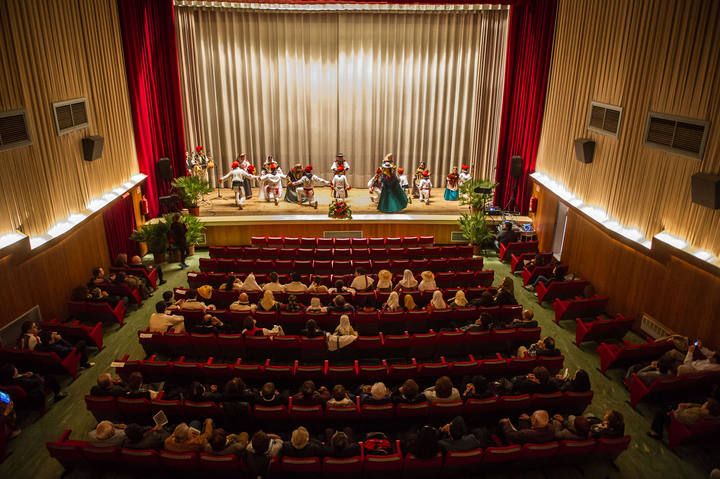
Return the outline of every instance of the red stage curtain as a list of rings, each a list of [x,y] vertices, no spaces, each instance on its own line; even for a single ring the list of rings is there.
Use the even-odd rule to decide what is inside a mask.
[[[529,1],[513,3],[510,10],[504,94],[501,119],[496,178],[498,185],[495,195],[495,204],[502,207],[508,203],[513,193],[513,182],[517,181],[516,205],[523,214],[527,213],[531,190],[528,183],[528,175],[534,172],[538,147],[540,139],[554,35],[557,0],[527,0]],[[511,159],[515,154],[522,157],[522,176],[518,181],[510,177]]]
[[[111,207],[104,210],[103,217],[105,232],[111,261],[113,261],[118,254],[125,253],[129,256],[137,254],[137,243],[130,240],[130,236],[136,227],[132,196],[128,194],[113,203]]]
[[[159,158],[166,157],[170,158],[175,176],[185,176],[185,146],[177,55],[173,0],[117,0],[123,40],[128,87],[133,116],[136,149],[140,171],[149,176],[144,190],[149,203],[150,217],[158,216],[158,197],[168,194],[171,183],[157,179],[156,165]]]

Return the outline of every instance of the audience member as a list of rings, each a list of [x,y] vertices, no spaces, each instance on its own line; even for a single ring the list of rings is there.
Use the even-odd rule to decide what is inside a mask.
[[[418,282],[415,278],[411,270],[405,269],[403,273],[403,277],[397,284],[394,289],[395,291],[402,292],[410,292],[418,290]]]
[[[522,346],[518,347],[517,356],[520,357],[553,357],[560,356],[561,352],[556,348],[554,339],[548,336],[541,339],[535,343],[531,344],[529,348]]]
[[[560,415],[554,415],[551,424],[554,430],[554,438],[560,440],[580,440],[588,438],[590,431],[590,422],[583,416],[569,416],[566,420]]]
[[[523,414],[519,418],[517,429],[508,418],[501,419],[499,424],[500,430],[507,442],[515,444],[536,443],[543,443],[553,441],[555,437],[555,431],[553,426],[550,422],[549,414],[543,410],[537,410],[530,416]]]
[[[453,298],[448,301],[448,306],[455,308],[463,308],[467,307],[469,303],[465,295],[464,291],[458,290]]]
[[[375,289],[380,292],[388,292],[393,290],[392,279],[392,274],[390,271],[383,269],[378,272],[378,280],[376,286],[375,284]]]
[[[472,377],[470,382],[467,383],[465,389],[462,394],[462,400],[473,399],[485,399],[495,397],[495,393],[490,390],[490,384],[484,376],[480,375],[477,375]]]
[[[522,376],[516,376],[511,381],[511,392],[514,394],[524,394],[551,393],[557,391],[557,387],[554,383],[550,381],[550,374],[546,367],[539,366],[534,368],[532,373]]]
[[[166,430],[159,426],[149,427],[144,427],[137,424],[129,424],[125,429],[125,442],[121,445],[125,448],[139,450],[151,449],[158,450],[162,448],[169,434]]]
[[[352,434],[348,434],[349,428],[345,428],[345,431],[333,431],[332,434],[328,434],[329,438],[325,453],[327,456],[339,458],[345,458],[359,456],[361,452],[358,443],[352,440]]]
[[[335,351],[346,347],[357,339],[358,334],[351,325],[348,315],[342,314],[339,319],[339,323],[332,335],[328,336],[327,344],[330,351]]]
[[[287,303],[282,309],[288,312],[301,312],[305,310],[305,306],[297,302],[297,296],[293,294],[290,294],[287,299]]]
[[[430,291],[438,289],[435,280],[434,274],[430,271],[423,271],[421,274],[421,281],[418,286],[418,291]]]
[[[279,276],[277,272],[271,272],[269,275],[269,281],[263,285],[263,291],[269,290],[275,292],[273,293],[280,292],[285,292],[285,286],[281,284],[279,280]]]
[[[499,306],[506,305],[516,305],[518,304],[514,294],[514,280],[508,276],[504,278],[501,286],[496,295],[494,299],[494,304]]]
[[[664,410],[657,413],[654,418],[651,425],[651,430],[647,434],[656,439],[662,439],[665,426],[669,423],[669,415],[674,414],[677,421],[688,426],[710,418],[716,418],[720,417],[720,403],[716,400],[712,398],[708,398],[704,403],[679,403],[675,409],[669,412]]]
[[[497,234],[496,239],[496,244],[499,250],[499,245],[501,244],[505,246],[512,242],[517,242],[519,239],[519,232],[515,231],[511,222],[507,221],[503,225],[502,230]]]
[[[95,362],[88,362],[87,343],[83,340],[77,341],[74,345],[65,339],[58,333],[54,331],[41,331],[37,323],[32,321],[24,321],[21,326],[21,335],[18,341],[19,349],[42,352],[52,352],[56,354],[61,358],[65,358],[75,350],[80,356],[80,368],[88,368],[94,366]]]
[[[239,294],[238,300],[230,304],[229,307],[230,311],[242,313],[250,313],[255,312],[257,308],[255,304],[250,304],[249,300],[249,296],[244,292]]]
[[[101,373],[97,379],[97,384],[91,388],[90,395],[95,396],[112,396],[114,397],[123,396],[127,393],[127,389],[120,378],[114,378],[108,373]]]
[[[336,280],[333,288],[329,288],[328,291],[329,294],[334,294],[338,295],[341,293],[347,293],[354,294],[355,290],[349,287],[346,287],[344,281],[339,279],[340,280]]]
[[[122,446],[126,438],[124,424],[114,424],[109,421],[105,420],[99,422],[94,430],[89,432],[89,444],[96,447],[117,447]]]
[[[530,328],[534,328],[538,326],[538,322],[534,320],[534,314],[533,310],[529,309],[523,309],[522,314],[520,319],[516,318],[512,320],[511,326],[514,327]]]
[[[298,392],[292,398],[295,405],[312,406],[325,404],[330,398],[330,392],[323,386],[317,389],[314,382],[311,380],[306,380],[301,386]]]
[[[282,448],[283,442],[281,438],[274,434],[268,434],[263,431],[258,431],[253,435],[251,440],[247,447],[246,462],[249,474],[248,476],[255,479],[266,477],[269,470],[270,463],[273,457],[277,456]]]
[[[274,325],[272,329],[268,329],[263,327],[258,327],[255,319],[251,317],[246,317],[243,321],[243,329],[240,333],[244,336],[281,336],[285,334],[282,326]]]
[[[242,291],[243,283],[240,279],[233,275],[228,275],[226,282],[219,286],[219,291],[233,291],[238,292]]]
[[[451,379],[447,376],[442,376],[436,380],[435,385],[425,390],[424,394],[429,402],[437,403],[440,402],[453,402],[460,401],[461,399],[459,391],[454,387]]]
[[[228,434],[222,429],[215,429],[209,439],[204,451],[209,454],[217,456],[224,456],[232,454],[240,457],[245,451],[249,441],[249,436],[247,432],[242,432],[239,434]]]
[[[273,292],[269,290],[265,290],[262,297],[259,302],[258,300],[256,311],[278,311],[280,308],[280,303],[275,300],[274,297]]]
[[[619,412],[614,410],[610,410],[605,413],[602,422],[597,422],[591,425],[590,435],[595,438],[616,438],[623,437],[625,428],[623,415]]]
[[[416,381],[412,379],[408,379],[392,393],[391,398],[394,403],[416,404],[426,402],[427,400],[426,396],[420,392],[419,386]]]
[[[429,311],[442,310],[448,309],[448,304],[444,300],[442,295],[442,291],[437,289],[433,292],[431,300],[428,305],[427,308]]]
[[[163,273],[162,268],[158,266],[156,267],[149,265],[143,263],[141,257],[137,255],[133,255],[130,261],[129,266],[135,268],[143,268],[149,273],[154,270],[158,271],[157,272],[157,276],[158,284],[162,285],[166,283]]]
[[[322,305],[320,298],[316,297],[312,297],[310,301],[310,305],[306,308],[306,312],[313,313],[323,313],[327,312],[327,308]]]
[[[386,404],[392,402],[389,391],[383,382],[376,382],[371,385],[362,385],[360,388],[360,399],[362,403],[379,405],[380,404]]]
[[[242,285],[242,291],[247,292],[261,292],[262,289],[256,280],[254,273],[250,272],[247,276],[245,280]]]
[[[383,310],[389,312],[398,312],[403,310],[403,307],[400,305],[398,292],[394,291],[390,293],[386,302],[383,306]]]
[[[311,457],[322,456],[324,453],[322,445],[319,441],[310,438],[309,432],[306,428],[301,426],[293,431],[289,442],[284,442],[281,451],[282,456],[295,457]]]
[[[186,299],[180,302],[180,307],[181,311],[199,311],[204,312],[208,310],[214,310],[216,306],[212,305],[207,305],[205,302],[198,300],[198,291],[195,289],[191,289],[186,292]]]
[[[289,294],[292,293],[298,294],[299,293],[304,293],[308,291],[308,286],[301,282],[301,275],[297,272],[293,272],[291,275],[291,282],[286,284],[284,287],[285,292]]]
[[[257,393],[256,404],[269,407],[272,406],[283,405],[287,403],[287,397],[279,391],[276,388],[275,384],[271,382],[266,382]]]
[[[208,443],[209,438],[213,432],[213,419],[207,418],[204,422],[202,431],[200,431],[200,426],[199,422],[189,425],[184,422],[177,425],[172,434],[165,439],[164,444],[167,451],[182,453],[183,452],[201,452],[205,450]]]
[[[301,330],[300,335],[306,337],[310,338],[319,337],[327,336],[327,332],[319,328],[317,322],[313,319],[308,319],[305,324],[305,329]]]
[[[365,269],[360,267],[356,269],[354,278],[350,286],[353,289],[358,292],[366,292],[372,290],[373,285],[374,281],[371,277],[367,275]]]
[[[465,451],[485,447],[486,444],[481,443],[475,435],[469,433],[463,417],[457,416],[449,423],[441,427],[440,431],[444,437],[438,443],[444,452],[454,451]]]
[[[146,388],[143,383],[143,377],[142,373],[135,371],[129,375],[126,388],[125,397],[133,399],[155,399],[158,393],[159,392]]]
[[[61,387],[55,377],[51,375],[42,376],[31,371],[27,371],[20,373],[14,364],[8,363],[0,365],[0,385],[5,386],[15,386],[21,388],[28,396],[28,400],[34,404],[45,406],[45,389],[52,391],[55,402],[59,401],[67,397],[67,393],[61,391]]]
[[[536,278],[532,283],[526,286],[526,290],[534,291],[538,283],[541,283],[545,286],[549,286],[548,285],[555,281],[563,281],[567,273],[567,267],[557,262],[553,269],[550,277],[548,277],[541,275]]]
[[[559,374],[550,381],[554,382],[558,390],[570,392],[587,392],[591,390],[590,378],[587,372],[582,369],[578,369],[571,379]]]
[[[415,302],[413,296],[409,294],[405,294],[404,297],[404,307],[406,311],[415,311],[419,308],[418,307]]]
[[[349,394],[343,385],[338,384],[333,387],[331,394],[331,398],[327,402],[328,405],[337,406],[353,406],[354,403]]]
[[[720,371],[720,365],[718,362],[717,352],[713,351],[708,348],[703,347],[700,341],[698,341],[694,344],[689,346],[688,351],[683,362],[683,364],[678,367],[678,375],[691,374],[689,373]]]
[[[164,333],[170,330],[177,333],[181,333],[185,331],[184,316],[166,314],[167,303],[163,300],[156,303],[155,313],[151,314],[148,323],[148,330],[153,333]]]
[[[353,312],[356,310],[352,304],[346,302],[345,298],[341,295],[337,294],[332,302],[327,308],[328,311],[337,312]]]

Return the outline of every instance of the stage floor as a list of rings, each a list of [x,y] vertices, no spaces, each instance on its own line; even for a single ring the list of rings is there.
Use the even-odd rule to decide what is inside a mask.
[[[245,202],[242,210],[235,206],[234,193],[230,188],[222,188],[220,192],[220,199],[216,192],[205,197],[206,202],[201,205],[200,217],[229,216],[301,215],[314,215],[327,216],[329,204],[331,200],[331,192],[329,188],[316,188],[317,210],[307,205],[300,206],[296,204],[280,200],[277,206],[273,202],[260,201],[257,196],[259,188],[253,188],[253,198]],[[445,201],[443,197],[444,189],[436,188],[432,192],[429,206],[416,200],[400,213],[408,214],[435,215],[451,215],[455,218],[461,213],[469,210],[468,206],[461,206],[459,201]],[[353,216],[371,214],[385,214],[377,210],[377,205],[371,202],[367,189],[351,189],[349,193],[348,202],[352,208]]]

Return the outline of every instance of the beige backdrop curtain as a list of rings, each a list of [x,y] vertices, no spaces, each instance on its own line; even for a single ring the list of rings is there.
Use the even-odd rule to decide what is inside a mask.
[[[199,9],[177,5],[179,59],[188,146],[204,144],[223,173],[237,154],[244,151],[257,166],[267,154],[273,154],[284,168],[296,162],[313,164],[317,173],[326,176],[336,151],[343,152],[352,165],[352,186],[366,186],[368,178],[387,152],[394,152],[399,164],[412,171],[420,160],[426,160],[436,183],[439,187],[452,164],[473,163],[476,177],[491,178],[495,159],[504,74],[508,10],[442,13],[287,13],[225,9]]]

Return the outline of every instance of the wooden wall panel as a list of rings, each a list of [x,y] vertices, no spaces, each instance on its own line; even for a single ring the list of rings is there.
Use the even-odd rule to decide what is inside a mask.
[[[86,283],[90,277],[92,268],[99,265],[107,267],[110,263],[102,215],[97,214],[61,239],[59,243],[51,246],[19,263],[13,263],[15,257],[9,256],[0,259],[0,302],[3,306],[0,316],[0,328],[38,303],[44,318],[66,317],[66,305],[73,287]]]
[[[691,203],[690,176],[699,171],[720,174],[720,10],[720,2],[713,0],[559,0],[552,68],[536,168],[563,184],[587,204],[601,207],[622,224],[639,229],[648,239],[664,229],[687,240],[693,245],[720,255],[720,210],[712,210]],[[710,120],[710,135],[702,161],[643,146],[647,117],[650,111]],[[618,138],[595,133],[585,128],[591,100],[622,106],[623,116]],[[596,142],[594,162],[586,165],[575,160],[573,140],[580,137],[588,137]]]
[[[535,183],[533,186],[533,194],[538,200],[538,208],[534,218],[534,227],[537,233],[539,244],[539,250],[545,252],[552,251],[557,215],[558,202],[557,197]]]
[[[36,235],[45,233],[50,226],[73,213],[84,211],[89,200],[124,183],[130,176],[138,172],[116,1],[106,0],[0,0],[0,111],[25,108],[32,142],[29,146],[0,151],[0,234],[19,227],[27,234]],[[87,98],[89,127],[57,136],[51,103],[80,97]],[[81,138],[89,135],[100,135],[106,138],[102,158],[92,163],[82,159]]]

